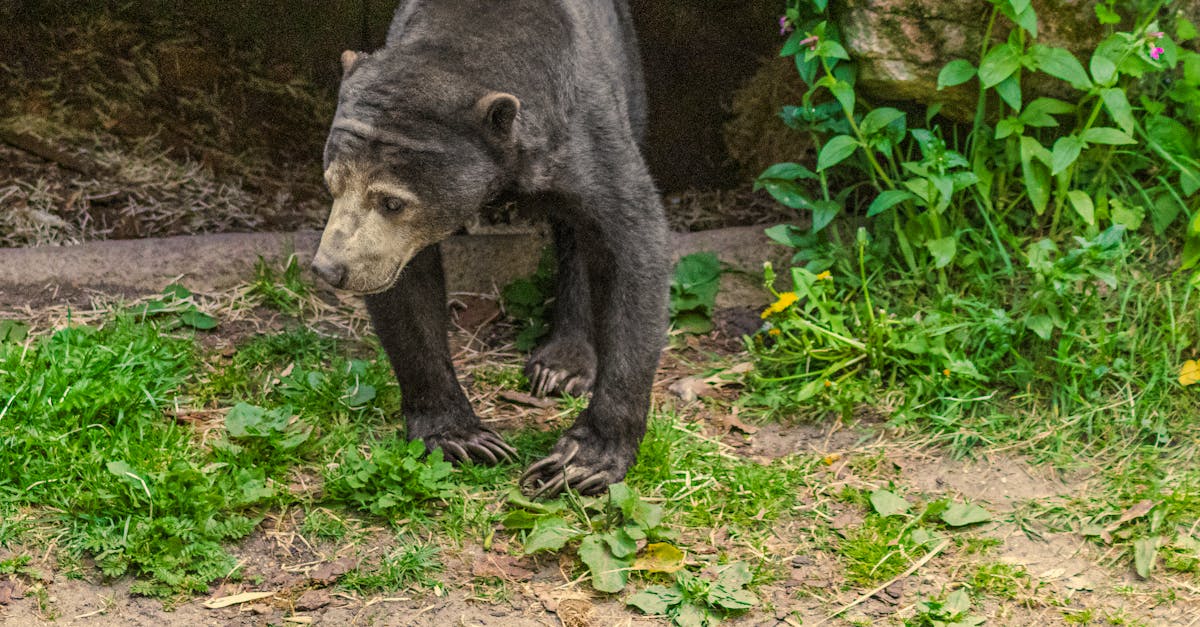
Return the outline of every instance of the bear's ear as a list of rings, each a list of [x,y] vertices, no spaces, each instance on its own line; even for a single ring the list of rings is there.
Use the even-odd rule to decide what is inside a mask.
[[[520,101],[512,94],[500,92],[491,92],[480,98],[476,105],[475,109],[483,125],[493,137],[504,140],[510,139],[521,105]]]
[[[368,57],[367,53],[345,50],[341,55],[340,60],[343,71],[343,80],[349,76],[360,61]]]

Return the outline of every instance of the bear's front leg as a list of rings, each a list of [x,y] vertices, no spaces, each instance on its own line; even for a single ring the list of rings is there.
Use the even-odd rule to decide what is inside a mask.
[[[580,191],[581,205],[575,223],[579,252],[585,261],[593,319],[597,365],[592,401],[573,426],[563,433],[550,455],[526,469],[521,485],[536,497],[552,495],[569,487],[586,494],[600,492],[608,485],[622,480],[634,462],[645,428],[653,380],[666,335],[668,259],[666,223],[657,195],[643,166],[622,168],[614,163],[604,171],[619,174]]]
[[[429,451],[440,447],[449,459],[459,462],[495,463],[514,458],[517,452],[495,432],[483,426],[473,411],[455,376],[447,340],[448,316],[440,246],[434,245],[424,249],[412,259],[391,288],[381,293],[366,296],[366,304],[376,332],[390,360],[402,392],[402,411],[406,421],[408,439],[422,439]]]

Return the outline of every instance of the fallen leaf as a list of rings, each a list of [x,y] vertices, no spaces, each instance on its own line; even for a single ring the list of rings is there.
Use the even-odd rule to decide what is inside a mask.
[[[699,377],[692,376],[683,378],[676,381],[669,386],[668,390],[686,402],[692,402],[703,396],[709,396],[714,393],[714,389],[703,379]]]
[[[308,616],[292,616],[283,618],[283,621],[291,623],[300,624],[313,624],[313,618]]]
[[[636,559],[632,567],[633,570],[641,570],[660,573],[672,573],[684,568],[684,553],[672,544],[664,542],[649,543]]]
[[[346,556],[323,564],[316,568],[309,574],[309,578],[316,583],[323,585],[328,585],[334,583],[343,575],[356,567],[358,562],[352,557]]]
[[[506,580],[529,581],[535,573],[523,564],[521,559],[510,555],[488,553],[475,556],[472,566],[472,576],[477,577],[494,577]]]
[[[203,602],[203,606],[209,609],[218,609],[235,605],[267,598],[275,595],[275,591],[267,591],[265,592],[247,592],[213,599]]]
[[[557,407],[557,401],[549,398],[539,398],[529,394],[510,390],[501,390],[498,395],[501,398],[510,402],[544,409]]]
[[[1109,525],[1106,529],[1111,532],[1128,522],[1144,516],[1149,513],[1157,503],[1149,499],[1145,499],[1135,504],[1125,511],[1116,522]]]
[[[1196,360],[1187,360],[1182,366],[1179,377],[1179,383],[1183,386],[1188,386],[1200,382],[1200,363]]]
[[[332,598],[329,592],[323,589],[311,589],[306,591],[294,602],[293,606],[296,611],[311,611],[319,609],[328,605],[332,602]]]
[[[718,419],[726,429],[736,429],[748,435],[752,435],[758,432],[758,428],[744,423],[734,414],[718,418]]]

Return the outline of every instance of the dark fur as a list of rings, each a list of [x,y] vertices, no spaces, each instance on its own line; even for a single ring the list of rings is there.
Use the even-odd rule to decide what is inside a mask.
[[[661,204],[638,148],[645,124],[643,84],[626,0],[410,0],[399,7],[384,49],[350,62],[339,97],[339,115],[353,117],[399,136],[432,141],[438,149],[417,151],[334,129],[325,150],[326,165],[341,158],[370,160],[403,177],[428,204],[427,221],[446,233],[464,223],[487,201],[505,190],[536,196],[549,205],[559,263],[556,313],[552,335],[532,356],[527,370],[538,392],[593,392],[591,404],[561,437],[551,455],[531,468],[524,483],[530,488],[552,494],[566,483],[592,493],[622,479],[633,462],[644,431],[654,373],[665,338],[668,265],[666,227]],[[447,313],[440,254],[435,244],[414,257],[391,290],[366,297],[371,317],[401,386],[408,434],[455,456],[484,461],[499,451],[475,416],[457,382],[446,343]],[[519,113],[506,132],[506,120],[479,119],[476,103],[489,92],[506,92],[520,99]]]

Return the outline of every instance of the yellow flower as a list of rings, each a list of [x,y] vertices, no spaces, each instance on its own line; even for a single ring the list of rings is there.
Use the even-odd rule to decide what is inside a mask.
[[[781,333],[780,329],[777,328],[773,328],[768,331],[768,335],[775,336],[779,336]]]
[[[827,379],[824,381],[824,385],[827,389],[828,388],[833,386],[833,382]]]
[[[765,319],[771,315],[783,311],[796,302],[798,298],[794,292],[786,292],[778,294],[778,300],[763,311],[761,317]]]
[[[1200,382],[1200,363],[1196,360],[1187,360],[1183,365],[1179,377],[1179,383],[1183,386],[1188,386]]]
[[[816,275],[816,279],[820,281],[827,280],[832,280],[832,276],[830,271],[826,270]]]
[[[948,377],[951,375],[951,371],[948,369],[944,369],[943,371],[943,375],[947,377]]]

